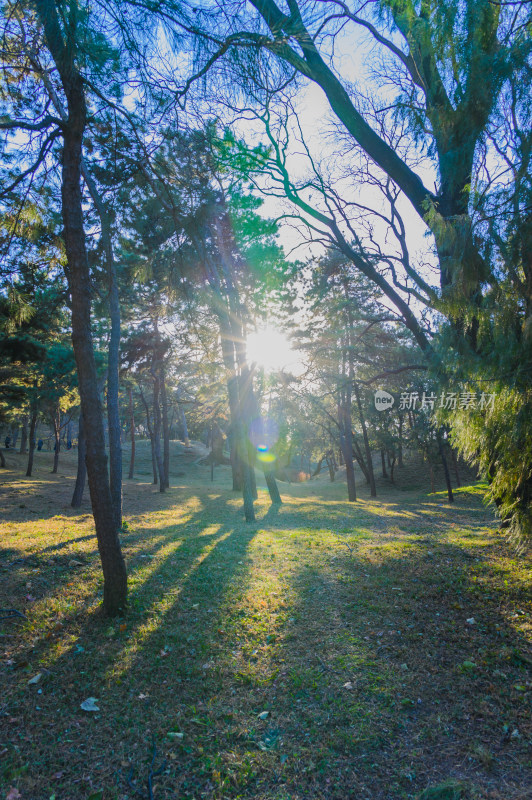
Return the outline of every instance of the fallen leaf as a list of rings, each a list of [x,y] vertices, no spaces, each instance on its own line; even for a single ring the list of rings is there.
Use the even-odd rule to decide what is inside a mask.
[[[343,686],[344,689],[351,690],[354,688],[352,682],[348,681]]]
[[[258,718],[262,720],[266,720],[267,719],[269,715],[269,711],[264,711],[258,714]]]
[[[180,732],[175,732],[171,731],[167,733],[167,737],[173,739],[182,740],[184,737],[184,733]]]
[[[10,787],[6,796],[6,800],[16,800],[21,797],[21,795],[17,788],[13,787]]]
[[[35,676],[28,680],[28,685],[32,685],[37,684],[41,679],[42,675],[41,671],[35,675]]]
[[[97,712],[100,710],[98,706],[97,707],[98,699],[93,697],[89,697],[81,703],[80,708],[87,712]]]

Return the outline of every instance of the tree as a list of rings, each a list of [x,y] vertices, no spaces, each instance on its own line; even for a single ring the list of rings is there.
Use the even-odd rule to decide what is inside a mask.
[[[87,436],[87,471],[98,544],[104,575],[104,607],[107,613],[115,614],[125,607],[127,591],[127,576],[118,536],[118,529],[109,484],[101,403],[97,383],[97,375],[91,328],[91,287],[85,235],[81,183],[83,141],[87,123],[87,105],[86,88],[91,82],[82,73],[82,68],[93,68],[93,77],[97,77],[102,63],[109,60],[110,48],[84,50],[79,42],[90,40],[93,35],[84,9],[80,9],[76,3],[67,3],[64,15],[59,13],[54,0],[35,0],[35,14],[19,5],[14,6],[5,26],[4,34],[10,46],[6,49],[10,67],[18,77],[15,91],[5,93],[13,111],[23,109],[29,116],[25,119],[18,119],[13,114],[2,119],[1,127],[9,131],[17,130],[42,137],[42,143],[30,168],[21,168],[4,191],[4,197],[26,179],[31,183],[40,170],[44,179],[43,167],[56,139],[62,138],[61,169],[61,211],[64,228],[63,237],[66,260],[65,270],[71,301],[72,339],[77,368],[83,421]],[[40,52],[46,47],[45,57],[49,64],[54,85],[61,96],[66,118],[55,117],[48,113],[49,101],[39,78],[25,63],[27,47],[30,38],[37,44]],[[89,56],[84,62],[82,53]]]

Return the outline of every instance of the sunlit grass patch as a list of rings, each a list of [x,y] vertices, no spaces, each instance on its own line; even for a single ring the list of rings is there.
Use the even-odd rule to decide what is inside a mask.
[[[530,672],[530,562],[513,554],[495,532],[492,518],[475,491],[463,490],[454,509],[434,495],[403,492],[350,505],[344,498],[345,487],[320,487],[320,496],[312,496],[313,484],[282,488],[284,506],[270,511],[266,493],[260,490],[256,524],[244,523],[241,498],[229,492],[226,482],[185,485],[161,496],[149,484],[126,485],[124,547],[130,574],[130,606],[124,618],[105,620],[99,610],[102,582],[91,516],[66,509],[70,485],[61,500],[59,480],[51,481],[58,513],[37,519],[42,497],[12,498],[2,544],[2,606],[22,608],[29,619],[2,625],[5,736],[7,767],[3,778],[31,800],[86,798],[101,790],[106,800],[132,800],[126,777],[130,769],[145,788],[155,741],[158,764],[167,761],[154,786],[157,800],[212,798],[223,800],[297,800],[360,797],[376,800],[411,800],[429,783],[443,783],[451,773],[466,781],[483,800],[495,786],[505,786],[505,800],[516,800],[528,784]],[[100,714],[86,715],[79,706],[90,695],[99,699]],[[38,494],[46,493],[47,480],[39,478]],[[27,681],[42,672],[36,685]]]

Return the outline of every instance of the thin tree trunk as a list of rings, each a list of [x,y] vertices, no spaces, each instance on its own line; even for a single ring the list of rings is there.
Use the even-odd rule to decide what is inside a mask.
[[[157,461],[155,449],[155,444],[153,434],[150,437],[151,458],[152,462],[153,482],[154,486],[158,484],[159,480],[157,465]]]
[[[459,473],[458,464],[456,453],[452,447],[450,449],[452,462],[455,475],[456,483],[458,488],[462,486]]]
[[[398,444],[398,466],[402,468],[403,466],[403,417],[401,416],[399,417]]]
[[[353,459],[353,446],[350,407],[350,391],[347,389],[343,405],[339,407],[340,437],[340,447],[346,469],[346,476],[349,502],[354,502],[357,500],[355,475]]]
[[[5,468],[7,467],[3,451],[1,447],[0,448],[0,468]]]
[[[109,303],[111,327],[108,349],[107,411],[109,446],[110,490],[117,527],[121,529],[122,523],[122,456],[121,433],[119,402],[119,371],[121,326],[120,307],[118,291],[110,242],[110,231],[108,231],[105,238],[109,238],[109,243],[105,248],[111,250],[108,260],[109,281],[110,285],[109,296]],[[102,236],[104,227],[102,220]]]
[[[330,481],[333,482],[335,481],[334,457],[334,456],[332,453],[328,455],[327,459],[327,463],[329,471]]]
[[[27,448],[28,434],[28,419],[24,419],[22,426],[22,433],[20,446],[19,450],[19,454],[24,454]]]
[[[141,399],[145,408],[147,428],[150,439],[152,463],[153,477],[153,483],[155,486],[158,482],[157,459],[156,459],[154,439],[154,431],[151,424],[149,407],[141,387],[139,387]]]
[[[52,474],[56,474],[58,470],[60,447],[61,447],[60,428],[60,413],[61,412],[57,411],[53,418],[54,440],[54,454]]]
[[[431,489],[431,493],[434,494],[435,492],[435,480],[434,471],[432,463],[430,463],[430,475]]]
[[[282,501],[274,474],[273,469],[270,465],[265,464],[263,468],[265,478],[271,501],[272,505],[281,505]]]
[[[77,473],[75,486],[71,502],[72,508],[78,508],[81,506],[83,497],[86,478],[86,439],[82,415],[80,415],[78,431]]]
[[[26,474],[27,478],[32,476],[33,463],[36,440],[36,432],[38,412],[34,407],[31,413],[30,419],[29,438],[29,450],[27,467]]]
[[[449,503],[454,503],[454,498],[448,465],[444,450],[442,438],[440,432],[438,432],[437,435],[438,446],[441,460],[442,462],[447,490]]]
[[[166,487],[166,478],[160,444],[161,430],[161,412],[159,400],[160,390],[160,378],[152,366],[153,388],[153,449],[157,465],[157,469],[159,474],[159,491],[164,494]]]
[[[134,417],[133,396],[132,389],[133,388],[129,387],[129,408],[130,428],[131,450],[129,470],[128,478],[132,480],[134,475],[135,455],[135,422]]]
[[[127,598],[127,573],[121,549],[109,483],[104,440],[103,415],[97,384],[97,375],[91,328],[91,285],[86,251],[80,179],[81,171],[82,142],[86,123],[86,107],[83,80],[74,63],[75,7],[71,7],[71,39],[64,41],[59,21],[57,8],[53,0],[35,0],[35,6],[43,28],[48,48],[57,67],[67,101],[68,121],[63,126],[62,175],[62,210],[64,229],[63,233],[67,265],[66,274],[71,296],[73,347],[77,366],[79,390],[84,424],[87,435],[87,471],[97,538],[104,577],[104,610],[111,615],[119,613],[125,606]]]
[[[394,483],[394,472],[396,460],[395,453],[391,461],[390,475],[390,479],[392,484]]]
[[[388,475],[386,468],[385,453],[385,452],[383,448],[381,448],[381,457],[382,477],[387,479]]]
[[[112,241],[111,223],[107,208],[89,171],[82,156],[81,165],[82,174],[100,218],[101,226],[101,240],[103,244],[109,290],[108,294],[109,312],[111,325],[108,352],[107,393],[106,397],[109,446],[109,478],[112,501],[118,528],[122,526],[122,456],[119,399],[119,373],[121,326],[121,311]]]
[[[165,488],[169,488],[170,449],[170,433],[168,413],[168,408],[166,384],[164,367],[162,367],[160,372],[161,378],[161,397],[162,419],[163,445],[163,463],[165,479]]]
[[[190,447],[190,443],[187,424],[186,417],[183,404],[180,399],[182,394],[181,387],[178,387],[177,392],[178,406],[178,410],[182,427],[183,439],[186,448]]]
[[[318,475],[320,473],[323,462],[326,460],[326,455],[322,455],[319,460],[315,469],[311,474],[310,477],[314,477]]]
[[[364,476],[367,485],[371,484],[368,470],[364,458],[357,441],[354,439],[352,440],[353,448],[353,454]]]
[[[363,437],[370,489],[370,493],[371,497],[376,497],[377,495],[374,471],[373,466],[372,456],[367,429],[365,417],[363,410],[359,391],[357,382],[353,380],[353,385],[362,428]]]

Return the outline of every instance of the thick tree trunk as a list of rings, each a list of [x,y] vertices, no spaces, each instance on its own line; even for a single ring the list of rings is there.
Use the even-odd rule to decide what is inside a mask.
[[[120,544],[109,484],[104,438],[103,415],[98,389],[91,325],[90,277],[86,251],[80,180],[81,172],[82,141],[86,123],[86,108],[83,81],[74,64],[73,41],[64,42],[54,0],[35,0],[35,5],[44,30],[47,45],[58,69],[67,101],[68,121],[63,127],[62,199],[63,233],[67,263],[65,271],[71,296],[73,346],[77,367],[83,421],[87,435],[87,472],[99,550],[104,576],[104,594],[103,603],[106,613],[113,615],[124,609],[127,598],[127,574]],[[75,36],[75,28],[70,33]]]
[[[128,478],[132,480],[134,476],[135,454],[135,426],[133,402],[133,396],[132,389],[130,386],[129,391],[129,416],[130,428],[131,450],[129,470]]]
[[[32,473],[34,456],[36,441],[36,433],[38,413],[36,409],[33,409],[30,417],[29,440],[29,450],[27,467],[26,474],[27,477],[31,477]]]
[[[75,486],[71,502],[72,508],[78,508],[81,506],[83,497],[86,478],[86,439],[82,415],[80,415],[78,430],[78,448],[77,473]]]
[[[170,449],[170,432],[168,412],[168,406],[166,384],[164,367],[161,370],[161,397],[162,419],[163,445],[163,464],[165,479],[165,489],[169,488]]]

